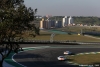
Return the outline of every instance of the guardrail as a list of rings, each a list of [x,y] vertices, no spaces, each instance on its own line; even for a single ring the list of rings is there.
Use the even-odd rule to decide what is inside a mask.
[[[65,44],[74,45],[87,44],[100,44],[100,42],[83,42],[71,41],[61,40],[59,41],[55,40],[52,42],[51,42],[48,40],[23,40],[19,41],[11,42],[10,43],[14,43],[25,44]],[[10,42],[2,42],[4,43],[8,43]]]

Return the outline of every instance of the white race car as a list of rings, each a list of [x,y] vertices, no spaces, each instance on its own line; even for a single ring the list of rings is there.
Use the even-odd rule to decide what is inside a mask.
[[[72,52],[68,51],[64,51],[64,54],[69,55],[74,54]]]
[[[57,57],[57,59],[62,61],[66,60],[66,57],[62,56],[58,56],[60,57]]]

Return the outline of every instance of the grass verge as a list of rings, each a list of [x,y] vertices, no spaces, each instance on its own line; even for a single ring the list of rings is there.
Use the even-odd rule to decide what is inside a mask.
[[[100,42],[100,39],[93,38],[81,35],[74,35],[60,34],[56,34],[53,38],[53,40],[61,40],[72,41],[76,41],[89,42]],[[35,37],[26,37],[27,39],[38,40],[50,40],[51,35],[50,34],[46,35],[44,35],[40,34],[42,35],[38,35],[34,38]]]
[[[68,61],[75,63],[86,65],[87,65],[100,64],[100,53],[98,54],[89,54],[85,55],[87,54],[81,55],[70,56],[66,57],[71,60]]]

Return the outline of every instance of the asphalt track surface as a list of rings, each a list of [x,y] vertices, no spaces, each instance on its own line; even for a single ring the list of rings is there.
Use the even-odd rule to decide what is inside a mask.
[[[50,47],[46,48],[33,50],[31,50],[19,53],[18,54],[14,56],[14,59],[19,63],[27,67],[78,67],[80,66],[70,65],[66,62],[68,61],[59,61],[58,62],[57,57],[62,55],[63,56],[64,56],[63,52],[67,50],[68,50],[77,54],[77,53],[88,52],[96,52],[94,51],[98,52],[99,51],[100,53],[100,45],[96,46],[97,45],[70,45],[72,46],[68,45],[31,45],[33,44],[29,45],[28,44],[26,45],[22,45],[22,47],[30,47],[45,46],[51,46],[54,48],[48,48]],[[55,48],[56,47],[58,48]]]

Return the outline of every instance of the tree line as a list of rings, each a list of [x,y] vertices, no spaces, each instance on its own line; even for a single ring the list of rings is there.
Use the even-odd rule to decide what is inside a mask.
[[[74,21],[74,23],[78,24],[82,24],[93,25],[100,25],[100,18],[98,17],[73,17]]]

